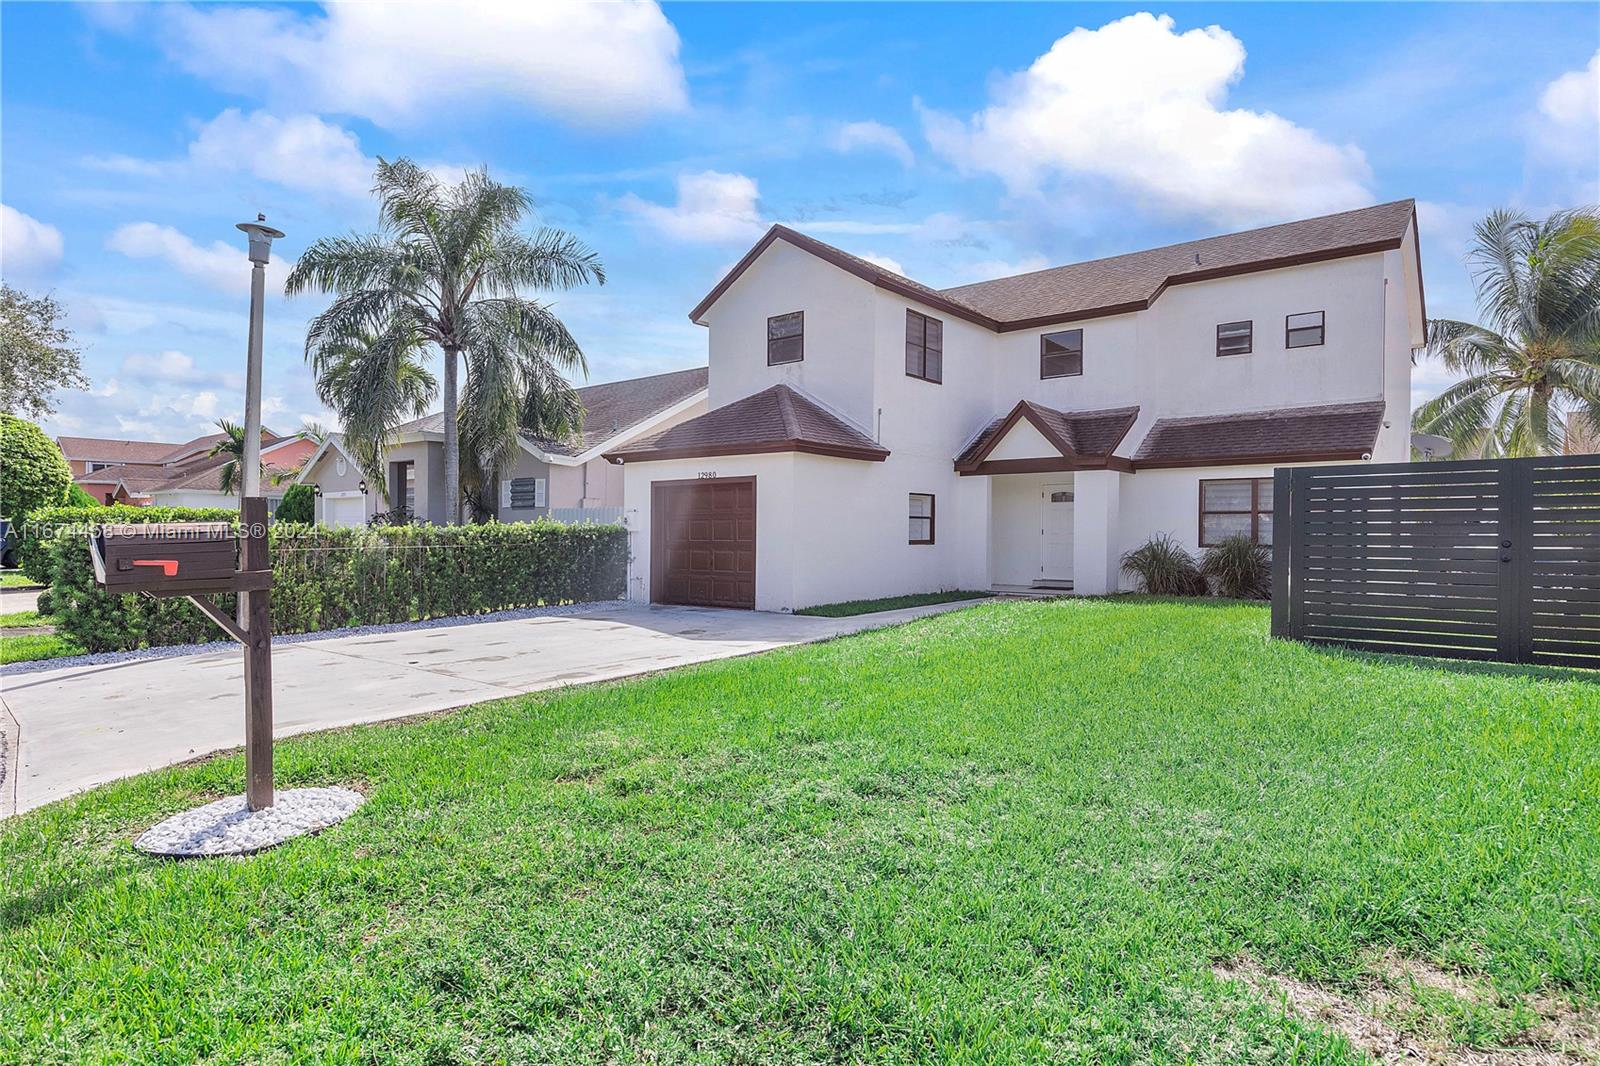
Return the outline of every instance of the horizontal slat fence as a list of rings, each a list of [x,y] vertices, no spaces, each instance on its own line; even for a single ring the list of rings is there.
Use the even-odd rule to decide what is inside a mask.
[[[1600,455],[1546,458],[1286,468],[1276,472],[1273,635],[1384,652],[1600,668]]]

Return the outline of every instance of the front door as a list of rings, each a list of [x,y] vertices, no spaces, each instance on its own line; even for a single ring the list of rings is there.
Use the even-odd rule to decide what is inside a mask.
[[[1045,485],[1041,494],[1042,517],[1041,522],[1042,542],[1042,556],[1040,580],[1046,582],[1071,582],[1073,570],[1073,526],[1074,496],[1072,486],[1068,485]]]

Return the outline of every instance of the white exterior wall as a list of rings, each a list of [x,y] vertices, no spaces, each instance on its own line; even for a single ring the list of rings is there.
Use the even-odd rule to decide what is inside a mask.
[[[871,284],[779,239],[707,310],[711,408],[721,407],[779,383],[788,384],[841,415],[891,451],[886,462],[872,463],[799,455],[757,455],[630,465],[623,492],[635,540],[631,595],[648,600],[648,483],[715,471],[721,476],[757,473],[757,609],[788,610],[817,603],[948,588],[1028,583],[1039,567],[1038,493],[1045,484],[1074,486],[1073,577],[1077,591],[1093,594],[1129,587],[1119,568],[1122,554],[1162,531],[1197,551],[1200,479],[1271,476],[1270,466],[959,477],[952,460],[981,428],[1025,399],[1070,412],[1139,405],[1141,415],[1116,452],[1131,457],[1156,419],[1385,399],[1388,408],[1373,458],[1405,459],[1408,447],[1410,350],[1423,339],[1410,236],[1400,250],[1168,287],[1147,311],[998,334]],[[905,312],[909,307],[943,322],[943,383],[928,383],[904,373]],[[1039,379],[1039,336],[1060,329],[1083,329],[1085,372],[1077,377]],[[766,319],[796,310],[805,311],[804,360],[777,367],[766,366]],[[906,497],[912,491],[936,495],[936,544],[906,544]],[[1325,313],[1325,344],[1296,350],[1285,347],[1285,316],[1319,309]],[[1217,357],[1216,325],[1247,319],[1254,323],[1251,354]],[[991,458],[1032,458],[1055,450],[1026,423],[1012,433]]]

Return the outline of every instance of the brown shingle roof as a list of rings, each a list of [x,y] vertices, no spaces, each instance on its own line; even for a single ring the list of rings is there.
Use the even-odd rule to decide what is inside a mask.
[[[579,387],[576,391],[586,413],[581,438],[567,441],[552,441],[524,433],[525,437],[547,453],[573,456],[581,454],[626,430],[642,423],[707,388],[708,367],[700,367],[639,378]],[[398,426],[395,433],[443,433],[442,411]]]
[[[705,312],[774,240],[783,239],[879,286],[995,330],[1004,331],[1141,310],[1155,302],[1166,286],[1398,248],[1414,218],[1414,201],[1408,199],[1355,210],[941,290],[934,289],[783,226],[774,226],[690,313],[691,321],[701,322]]]
[[[632,462],[769,452],[795,451],[880,462],[890,453],[871,438],[790,386],[779,384],[611,452],[604,457],[612,462]]]
[[[991,421],[954,461],[957,470],[973,470],[1019,420],[1027,419],[1068,458],[1104,459],[1110,456],[1137,419],[1138,406],[1083,412],[1064,412],[1029,401],[1021,401],[1012,411]]]
[[[1226,463],[1332,461],[1357,459],[1373,451],[1386,407],[1382,400],[1213,416],[1160,419],[1152,426],[1134,457],[1135,468],[1222,465]]]
[[[66,458],[70,460],[88,460],[111,463],[158,462],[177,447],[174,443],[67,436],[57,437],[57,442]]]

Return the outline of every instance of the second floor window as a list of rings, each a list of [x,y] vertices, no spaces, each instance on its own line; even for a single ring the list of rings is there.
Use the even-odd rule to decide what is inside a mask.
[[[1325,313],[1320,311],[1287,315],[1286,320],[1285,348],[1295,348],[1324,345],[1325,341]]]
[[[1042,335],[1041,340],[1040,369],[1040,379],[1082,375],[1083,370],[1082,329],[1075,329]]]
[[[1253,331],[1253,321],[1241,321],[1221,324],[1216,327],[1216,353],[1218,357],[1252,353]]]
[[[767,318],[767,362],[769,366],[798,362],[803,360],[803,312],[799,311]]]
[[[934,383],[942,383],[942,321],[908,309],[906,318],[905,371],[907,375]]]

